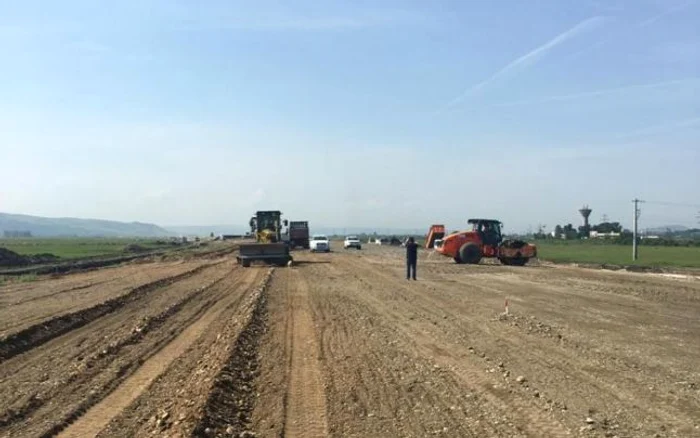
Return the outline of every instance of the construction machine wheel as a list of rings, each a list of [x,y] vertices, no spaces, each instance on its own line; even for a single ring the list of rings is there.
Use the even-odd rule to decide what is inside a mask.
[[[482,256],[480,246],[473,242],[469,242],[462,245],[459,250],[458,255],[455,259],[458,263],[477,264],[480,262]]]
[[[525,257],[515,257],[513,258],[503,258],[499,259],[503,265],[516,266],[524,266],[529,260],[529,258]]]
[[[246,268],[251,266],[251,261],[249,260],[244,259],[241,261],[241,265]]]

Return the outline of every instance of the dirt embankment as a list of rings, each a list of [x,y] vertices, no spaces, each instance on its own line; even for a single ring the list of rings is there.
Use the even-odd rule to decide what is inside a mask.
[[[50,263],[59,260],[59,257],[52,254],[45,253],[32,255],[21,255],[5,248],[0,247],[0,267],[20,267],[35,264]]]

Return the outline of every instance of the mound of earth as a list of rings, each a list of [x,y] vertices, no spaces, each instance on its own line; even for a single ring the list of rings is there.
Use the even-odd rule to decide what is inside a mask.
[[[21,255],[6,248],[0,247],[0,266],[19,267],[34,264],[50,263],[59,260],[59,257],[49,253],[45,253],[32,255]]]
[[[124,252],[129,253],[141,253],[146,251],[148,250],[144,247],[140,245],[136,244],[130,244],[126,246],[125,245]]]
[[[23,266],[29,264],[29,260],[25,257],[8,249],[0,247],[0,266]]]

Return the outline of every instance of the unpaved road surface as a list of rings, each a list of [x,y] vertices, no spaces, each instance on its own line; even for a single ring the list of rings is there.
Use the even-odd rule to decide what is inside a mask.
[[[295,253],[296,264],[293,268],[238,267],[230,254],[219,258],[147,263],[0,287],[0,321],[4,335],[0,337],[0,436],[112,436],[403,437],[443,436],[448,437],[700,437],[700,280],[552,266],[507,267],[489,264],[463,266],[424,251],[420,256],[417,281],[406,281],[401,248],[367,247],[363,249],[322,254]]]

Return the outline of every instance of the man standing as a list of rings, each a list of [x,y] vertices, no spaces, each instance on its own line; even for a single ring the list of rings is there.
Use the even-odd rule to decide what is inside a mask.
[[[406,257],[407,271],[406,278],[408,281],[411,277],[416,280],[417,253],[418,246],[415,242],[413,237],[409,237],[408,241],[406,244]]]

